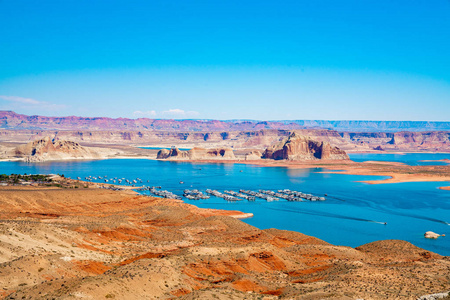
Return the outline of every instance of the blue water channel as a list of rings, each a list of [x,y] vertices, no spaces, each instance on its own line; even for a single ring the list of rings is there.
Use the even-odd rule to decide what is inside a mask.
[[[321,196],[327,194],[327,200],[323,202],[289,202],[285,200],[270,202],[260,199],[253,202],[244,201],[228,202],[220,198],[212,197],[206,200],[185,200],[185,202],[204,208],[212,208],[243,211],[253,213],[254,217],[242,221],[261,229],[274,228],[292,230],[317,237],[333,244],[354,247],[377,240],[388,239],[399,239],[406,240],[418,246],[443,255],[450,255],[450,191],[438,190],[439,186],[450,185],[449,182],[429,182],[370,185],[359,181],[381,179],[385,177],[320,173],[324,169],[293,169],[281,167],[260,167],[252,165],[219,163],[194,163],[137,159],[111,159],[109,160],[52,162],[46,163],[0,162],[0,173],[41,174],[63,174],[67,177],[104,176],[132,179],[139,178],[143,180],[143,184],[151,186],[160,186],[164,189],[182,195],[183,190],[195,188],[203,191],[208,188],[220,191],[246,189],[254,190],[265,189],[290,189]],[[436,240],[424,239],[423,234],[428,230],[447,235]],[[414,160],[422,160],[422,155],[414,154]],[[410,161],[408,154],[400,156]],[[371,157],[365,160],[375,160],[371,155],[366,154]]]
[[[450,159],[450,153],[412,153],[398,154],[384,153],[380,154],[376,153],[356,153],[354,154],[349,154],[349,156],[352,160],[357,162],[372,161],[381,161],[400,162],[409,165],[413,166],[426,165],[448,165],[450,164],[444,161],[438,161],[445,159]]]

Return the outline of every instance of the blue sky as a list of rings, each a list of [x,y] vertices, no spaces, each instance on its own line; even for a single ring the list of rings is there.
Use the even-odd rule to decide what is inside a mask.
[[[450,0],[420,1],[363,1],[138,1],[92,1],[86,0],[44,1],[0,0],[0,110],[13,110],[20,113],[59,116],[73,115],[86,116],[221,119],[312,119],[419,120],[450,121]]]

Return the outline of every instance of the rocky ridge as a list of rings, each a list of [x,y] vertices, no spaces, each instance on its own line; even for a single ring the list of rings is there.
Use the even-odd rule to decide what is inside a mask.
[[[185,160],[211,160],[211,159],[215,160],[217,159],[232,160],[236,159],[232,149],[228,148],[221,149],[221,148],[212,149],[208,149],[196,147],[186,151],[180,150],[177,148],[173,148],[169,150],[167,149],[161,149],[157,155],[157,159]]]
[[[19,146],[14,150],[14,156],[21,158],[28,162],[40,162],[54,160],[81,159],[91,159],[102,158],[105,151],[104,149],[98,150],[88,147],[84,147],[75,142],[51,139],[48,135],[47,137]]]

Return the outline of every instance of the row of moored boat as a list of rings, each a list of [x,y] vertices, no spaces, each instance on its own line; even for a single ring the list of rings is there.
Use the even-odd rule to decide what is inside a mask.
[[[286,189],[274,191],[270,190],[262,190],[256,191],[240,189],[239,192],[229,190],[225,190],[223,193],[216,190],[208,189],[204,193],[196,189],[185,189],[182,196],[191,200],[196,200],[209,199],[210,195],[224,199],[228,201],[241,201],[243,200],[254,201],[258,198],[263,199],[269,202],[284,199],[288,201],[324,201],[326,197],[319,196],[292,190]],[[133,186],[139,183],[145,182],[141,178],[131,179],[121,178],[115,177],[109,178],[106,176],[88,176],[84,178],[87,181],[93,181],[102,180],[107,183],[127,184]],[[162,190],[160,186],[152,187],[145,186],[138,189],[140,191],[147,191],[154,195],[166,198],[178,199],[182,199],[182,197],[171,192],[170,191]],[[82,180],[79,176],[77,179]]]
[[[83,179],[90,182],[97,181],[104,181],[105,183],[116,184],[127,184],[133,186],[134,186],[139,183],[143,183],[144,182],[142,179],[138,178],[134,179],[130,179],[114,177],[110,178],[109,179],[107,175],[102,176],[87,176]],[[81,177],[77,177],[78,180],[81,180]],[[149,180],[146,181],[149,182]]]

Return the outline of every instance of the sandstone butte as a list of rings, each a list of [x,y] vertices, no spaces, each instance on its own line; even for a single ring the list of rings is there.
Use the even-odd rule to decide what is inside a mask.
[[[290,136],[284,139],[279,143],[272,146],[266,149],[263,155],[263,158],[279,160],[348,160],[349,158],[345,151],[341,150],[327,142],[321,142],[314,140],[309,137],[301,135],[294,131]]]
[[[296,160],[300,161],[321,160],[350,160],[345,151],[341,150],[327,142],[320,142],[306,136],[301,135],[295,131],[286,138],[265,150],[263,154],[256,150],[248,152],[244,156],[245,160],[254,160],[262,158],[280,160]],[[212,160],[217,159],[232,160],[236,159],[232,149],[228,148],[222,148],[207,149],[196,147],[185,152],[174,147],[169,150],[165,149],[160,150],[157,155],[157,159],[188,160]]]
[[[300,233],[273,229],[260,230],[230,216],[239,216],[239,212],[202,209],[174,200],[140,196],[127,191],[114,191],[90,187],[82,188],[87,184],[60,178],[63,187],[78,186],[78,188],[34,187],[0,187],[0,281],[2,288],[0,298],[10,299],[269,299],[415,299],[422,295],[442,292],[450,290],[450,259],[419,248],[405,241],[394,240],[378,241],[355,248],[336,246]]]

